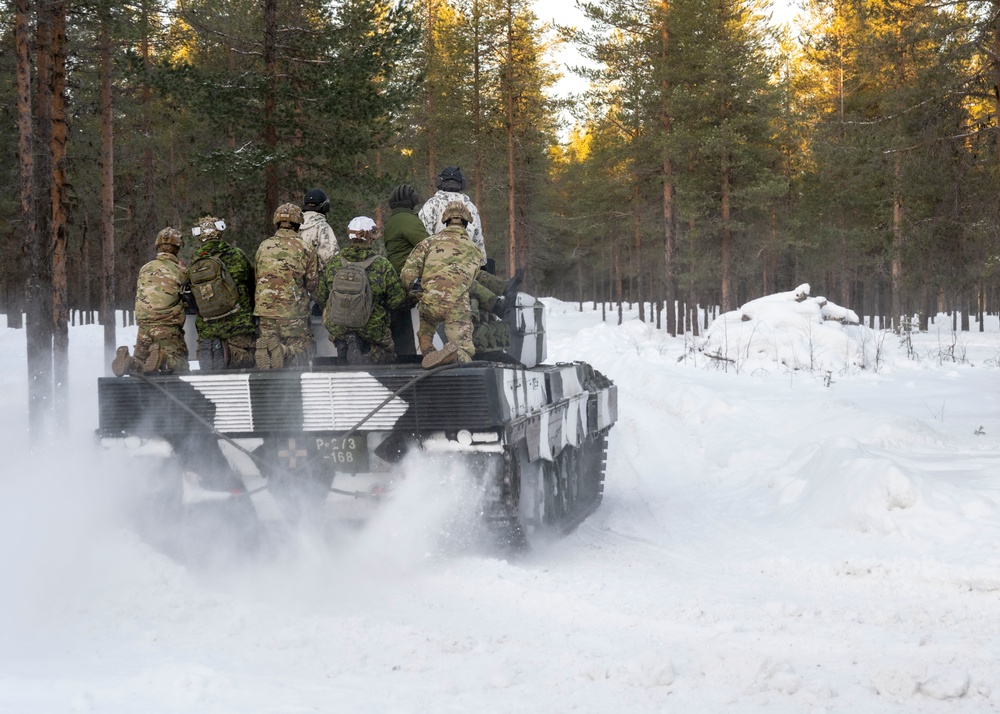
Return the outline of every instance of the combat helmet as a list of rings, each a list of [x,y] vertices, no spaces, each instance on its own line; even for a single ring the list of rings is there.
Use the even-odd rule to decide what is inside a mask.
[[[297,205],[290,203],[286,203],[279,206],[276,210],[273,217],[273,223],[280,227],[282,223],[287,223],[291,224],[296,228],[302,224],[303,220],[303,212]]]
[[[448,203],[441,217],[441,222],[447,226],[451,220],[458,219],[462,220],[463,226],[467,227],[472,221],[472,217],[470,211],[463,202],[453,201]]]
[[[218,232],[225,230],[226,226],[225,221],[213,216],[208,215],[198,220],[197,224],[191,229],[192,235],[199,238],[203,243],[216,236]]]
[[[452,192],[459,192],[465,189],[466,183],[460,167],[456,166],[448,166],[436,177],[436,187],[440,190]]]
[[[376,222],[367,216],[359,216],[351,220],[348,227],[348,232],[349,240],[357,242],[372,242],[378,235],[378,230]]]
[[[419,197],[416,190],[411,186],[407,184],[402,184],[394,188],[390,196],[388,205],[390,209],[403,208],[413,209],[419,202]]]
[[[155,246],[158,251],[166,246],[170,246],[175,248],[175,254],[183,245],[183,238],[181,232],[171,227],[168,227],[161,230],[157,235],[155,241]]]
[[[316,188],[308,191],[303,198],[302,211],[312,211],[324,214],[328,214],[330,207],[330,202],[326,194],[320,189]]]

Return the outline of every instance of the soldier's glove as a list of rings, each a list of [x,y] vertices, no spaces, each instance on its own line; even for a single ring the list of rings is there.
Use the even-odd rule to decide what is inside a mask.
[[[412,285],[409,292],[408,297],[411,305],[415,305],[419,303],[423,295],[423,290],[420,278],[417,278]]]
[[[186,314],[198,314],[197,304],[194,298],[190,281],[186,281],[181,287],[179,295],[184,305]]]

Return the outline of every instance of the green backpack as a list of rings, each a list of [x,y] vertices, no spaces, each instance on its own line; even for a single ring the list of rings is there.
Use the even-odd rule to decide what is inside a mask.
[[[203,255],[194,260],[189,269],[189,274],[193,296],[200,315],[206,321],[216,320],[237,312],[239,308],[239,289],[222,259],[216,255]]]
[[[366,271],[378,256],[374,255],[362,261],[350,262],[341,256],[342,266],[333,278],[325,312],[325,322],[350,328],[360,328],[367,324],[373,312],[374,300],[370,283]]]

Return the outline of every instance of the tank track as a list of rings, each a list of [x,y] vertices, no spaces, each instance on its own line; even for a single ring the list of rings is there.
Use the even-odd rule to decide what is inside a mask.
[[[579,447],[567,446],[552,460],[529,465],[523,451],[510,445],[501,456],[494,457],[494,461],[501,461],[493,476],[484,482],[484,497],[481,513],[498,545],[514,552],[523,552],[529,548],[530,541],[540,536],[568,534],[598,508],[603,498],[607,450],[607,429],[589,436]],[[525,513],[521,500],[525,489],[533,489],[535,500],[530,513]]]

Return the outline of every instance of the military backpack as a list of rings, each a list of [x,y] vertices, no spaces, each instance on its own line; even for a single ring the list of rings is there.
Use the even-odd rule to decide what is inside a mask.
[[[378,256],[374,255],[360,262],[349,262],[341,256],[342,266],[333,278],[325,312],[325,322],[351,328],[359,328],[367,324],[373,312],[374,300],[370,282],[366,271]]]
[[[204,320],[211,321],[225,317],[238,311],[239,307],[239,289],[224,262],[218,255],[208,254],[195,258],[189,269],[192,293],[200,315]]]

